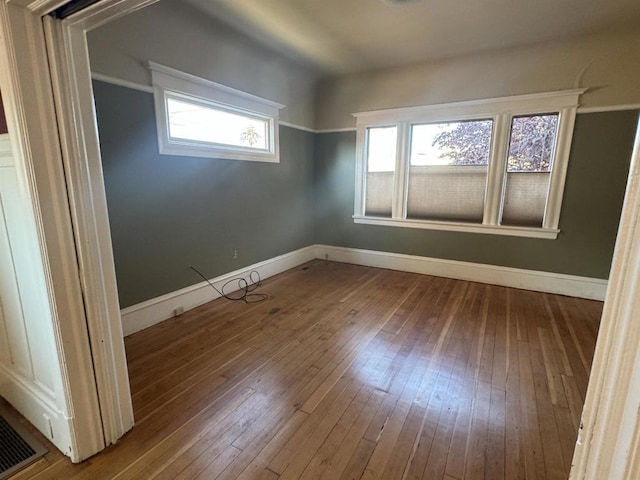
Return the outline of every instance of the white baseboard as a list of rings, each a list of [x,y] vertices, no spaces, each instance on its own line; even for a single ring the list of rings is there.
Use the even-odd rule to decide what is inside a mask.
[[[65,416],[54,403],[52,399],[35,384],[12,371],[8,366],[0,364],[0,395],[19,412],[65,455],[70,456],[72,452],[72,440],[68,434],[74,430],[70,419]]]
[[[409,255],[322,245],[313,245],[235,271],[210,280],[218,289],[230,279],[240,277],[248,278],[249,272],[255,270],[265,279],[300,265],[316,258],[361,265],[477,282],[604,301],[608,280],[498,266]],[[220,297],[205,281],[197,284],[144,302],[124,309],[121,311],[124,336],[129,335],[173,317],[175,309],[182,308],[186,311]]]
[[[182,308],[186,311],[218,298],[219,296],[206,281],[126,308],[121,311],[123,331],[126,336],[156,324],[173,317],[175,309]],[[248,279],[249,273],[254,270],[258,272],[261,278],[265,279],[290,269],[314,259],[315,246],[309,246],[223,275],[210,280],[219,290],[224,283],[234,278],[241,277]]]
[[[608,280],[554,273],[450,260],[367,250],[321,245],[315,245],[315,257],[334,261],[443,277],[557,294],[596,300],[604,301]]]

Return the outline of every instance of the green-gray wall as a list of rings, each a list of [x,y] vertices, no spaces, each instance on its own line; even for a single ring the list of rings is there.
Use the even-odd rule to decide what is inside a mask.
[[[280,128],[280,164],[159,155],[152,94],[96,81],[94,89],[106,190],[120,302],[123,308],[202,281],[188,266],[194,264],[211,278],[263,260],[313,244],[313,133],[285,127]],[[238,252],[238,259],[233,259],[234,247]]]
[[[316,229],[315,239],[317,243],[464,261],[599,278],[608,278],[630,162],[638,113],[634,111],[579,114],[576,123],[560,221],[561,232],[556,240],[537,239],[480,234],[354,224],[352,219],[354,195],[355,132],[318,134],[315,139]]]
[[[211,278],[315,243],[449,259],[600,278],[608,278],[638,115],[635,111],[579,114],[576,124],[560,222],[561,232],[557,240],[551,240],[353,224],[355,132],[314,134],[282,126],[280,133],[281,162],[277,164],[159,155],[152,94],[96,81],[94,87],[108,204],[121,306],[126,307],[197,283],[201,280],[187,267],[194,264]],[[234,247],[240,258],[233,260]]]

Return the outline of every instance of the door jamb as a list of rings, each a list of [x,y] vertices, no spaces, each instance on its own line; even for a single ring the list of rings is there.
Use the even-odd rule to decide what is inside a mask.
[[[0,83],[3,89],[3,98],[14,158],[22,187],[30,201],[39,246],[38,257],[43,269],[47,299],[49,306],[60,373],[61,390],[55,406],[64,424],[51,425],[51,431],[45,431],[54,444],[75,462],[80,461],[105,447],[104,438],[87,329],[82,290],[79,279],[78,260],[69,208],[53,98],[41,16],[19,2],[4,2],[0,3]]]

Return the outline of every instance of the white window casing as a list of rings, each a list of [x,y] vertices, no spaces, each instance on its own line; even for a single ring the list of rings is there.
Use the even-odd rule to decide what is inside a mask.
[[[354,207],[354,223],[481,233],[553,239],[557,238],[560,213],[572,137],[579,97],[586,89],[576,89],[563,91],[431,105],[355,113],[357,122],[356,177]],[[407,214],[411,136],[412,124],[451,122],[491,119],[493,123],[482,223],[432,220],[408,219]],[[541,227],[500,225],[507,181],[507,162],[513,117],[544,114],[558,114],[558,124],[555,147],[552,159],[548,192]],[[368,216],[365,212],[366,196],[368,128],[396,126],[398,131],[396,164],[391,217]]]
[[[152,62],[147,62],[151,72],[154,95],[159,150],[160,154],[278,163],[279,159],[279,112],[284,105],[229,87]],[[168,108],[167,103],[170,99],[221,112],[233,114],[267,123],[266,149],[252,148],[209,141],[190,140],[183,138],[175,138],[170,135]]]

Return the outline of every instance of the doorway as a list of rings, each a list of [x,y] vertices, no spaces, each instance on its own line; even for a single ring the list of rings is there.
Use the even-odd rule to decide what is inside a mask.
[[[58,119],[63,137],[64,160],[69,167],[82,165],[76,172],[72,169],[66,180],[68,188],[77,203],[72,205],[76,227],[76,244],[93,245],[90,240],[94,234],[101,239],[108,228],[103,193],[98,188],[97,193],[90,188],[99,187],[100,179],[99,153],[95,136],[95,121],[92,114],[90,76],[86,55],[86,30],[133,9],[140,8],[149,2],[132,1],[118,7],[117,14],[112,7],[115,3],[107,0],[98,4],[79,16],[62,22],[45,19],[50,47],[54,45],[52,57],[58,61],[52,62],[52,82],[58,103]],[[639,212],[637,176],[638,160],[632,166],[632,180],[626,202],[626,206],[610,286],[599,348],[596,354],[596,361],[599,366],[595,381],[587,398],[587,414],[584,418],[585,433],[593,434],[598,412],[613,411],[625,412],[634,405],[622,394],[619,399],[609,396],[613,374],[621,373],[626,382],[625,386],[630,392],[635,380],[632,360],[620,358],[624,352],[637,351],[638,336],[633,333],[631,306],[639,304],[638,293],[628,288],[638,277],[640,270],[636,254],[639,232],[633,228]],[[98,305],[88,320],[93,344],[104,342],[107,350],[93,354],[99,390],[103,391],[102,404],[105,412],[117,405],[126,406],[126,388],[116,379],[121,378],[115,365],[123,360],[119,352],[113,300],[102,292],[114,286],[89,285],[88,298]],[[94,269],[101,267],[114,268],[108,257],[101,254],[99,247],[80,252],[79,257]],[[621,443],[610,442],[616,449],[637,440],[627,431],[635,426],[635,422],[627,422],[629,426]],[[105,394],[108,385],[118,385],[122,387],[115,397]],[[578,450],[578,465],[584,464],[582,458],[590,458],[592,453],[584,454],[581,446]],[[621,432],[625,417],[621,414],[613,417]],[[584,471],[576,474],[576,478],[598,478],[586,476],[586,466]],[[84,231],[76,225],[91,226]],[[615,336],[621,344],[612,342]],[[593,462],[597,461],[597,455],[593,454]],[[612,455],[616,452],[602,452]]]

